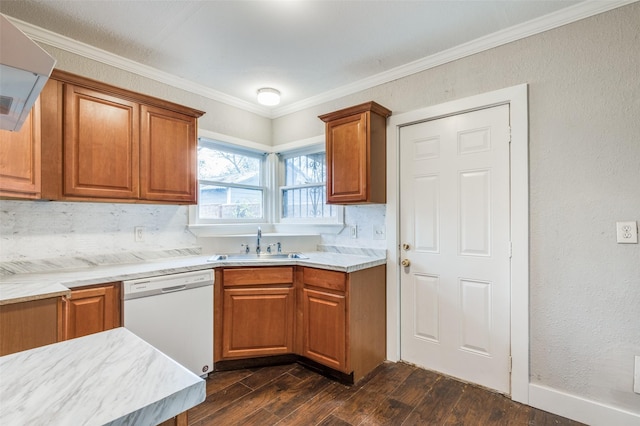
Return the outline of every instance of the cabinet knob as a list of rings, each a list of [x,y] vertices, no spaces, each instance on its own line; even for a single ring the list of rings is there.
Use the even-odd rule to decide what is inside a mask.
[[[410,250],[410,245],[408,243],[404,243],[402,244],[402,248],[405,252],[406,251]]]
[[[411,263],[409,259],[404,259],[401,261],[401,265],[405,267],[406,267],[410,266],[410,262]]]

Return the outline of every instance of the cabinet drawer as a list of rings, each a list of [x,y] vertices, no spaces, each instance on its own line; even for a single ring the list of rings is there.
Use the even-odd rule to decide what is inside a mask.
[[[342,272],[325,270],[310,268],[304,268],[303,273],[303,281],[305,285],[345,292],[346,290],[346,274]]]
[[[293,283],[293,267],[258,267],[254,268],[224,269],[223,276],[223,282],[225,287],[232,286],[245,286],[256,285]]]

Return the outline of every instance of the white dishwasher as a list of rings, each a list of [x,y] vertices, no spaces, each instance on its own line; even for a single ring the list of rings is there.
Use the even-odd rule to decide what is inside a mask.
[[[212,270],[174,274],[133,280],[123,282],[124,326],[141,338],[199,376],[204,376],[213,368],[213,290],[214,276]]]

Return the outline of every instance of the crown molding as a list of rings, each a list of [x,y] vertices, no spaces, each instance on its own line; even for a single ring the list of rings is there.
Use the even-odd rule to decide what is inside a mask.
[[[6,17],[26,34],[35,41],[115,67],[199,95],[203,96],[216,101],[267,117],[271,117],[271,109],[260,106],[226,94],[197,83],[120,56],[87,44],[53,32],[15,18],[8,16]]]
[[[639,1],[639,0],[588,0],[561,10],[518,25],[513,26],[429,56],[358,81],[288,105],[273,109],[271,118],[276,118],[324,103],[411,75],[493,48],[565,25]]]
[[[586,0],[570,7],[494,33],[463,44],[358,81],[288,105],[272,109],[263,107],[240,99],[191,81],[86,44],[9,16],[6,17],[26,34],[34,40],[144,77],[268,118],[273,119],[346,96],[420,72],[496,47],[627,5],[640,0]]]

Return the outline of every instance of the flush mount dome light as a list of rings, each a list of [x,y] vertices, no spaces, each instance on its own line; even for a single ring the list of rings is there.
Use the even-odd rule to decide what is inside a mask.
[[[278,90],[271,88],[262,88],[257,91],[257,98],[259,103],[266,106],[272,106],[280,104],[280,93]]]

